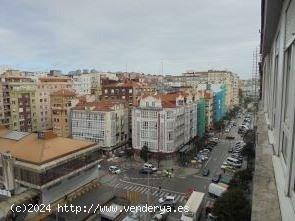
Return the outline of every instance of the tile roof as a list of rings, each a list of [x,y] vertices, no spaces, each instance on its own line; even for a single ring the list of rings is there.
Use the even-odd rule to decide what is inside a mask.
[[[91,147],[96,144],[88,141],[78,140],[68,138],[60,137],[52,137],[48,139],[39,139],[37,133],[30,133],[26,136],[20,139],[21,140],[16,140],[5,138],[10,131],[6,129],[0,128],[0,152],[3,153],[9,151],[17,160],[27,162],[34,164],[40,165],[68,155],[77,151]]]
[[[121,104],[125,104],[123,102],[119,101],[107,101],[89,102],[85,102],[81,101],[83,102],[79,102],[76,106],[71,109],[74,110],[84,110],[88,108],[92,111],[109,111],[114,110],[114,106]]]
[[[110,85],[103,85],[103,87],[108,88],[135,88],[146,87],[149,85],[142,83],[129,80],[127,81],[121,82],[109,84]]]
[[[185,96],[190,95],[186,92],[182,91],[177,91],[179,92],[174,92],[165,94],[161,94],[149,95],[147,94],[142,96],[141,99],[143,99],[150,96],[161,100],[162,107],[165,108],[175,108],[176,106],[176,101],[179,96]]]
[[[63,89],[59,90],[50,94],[53,96],[60,96],[69,97],[74,96],[76,95],[74,91],[66,89]]]

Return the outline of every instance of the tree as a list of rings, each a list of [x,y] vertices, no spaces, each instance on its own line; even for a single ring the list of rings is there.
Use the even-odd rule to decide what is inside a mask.
[[[243,190],[248,191],[249,189],[249,184],[251,180],[252,182],[253,176],[252,172],[249,168],[240,171],[237,171],[234,175],[229,185],[230,185],[230,188],[239,188]]]
[[[215,201],[213,211],[214,216],[218,216],[217,220],[220,221],[247,221],[251,220],[251,207],[250,203],[246,198],[242,190],[240,190],[236,188],[232,188],[227,191],[219,198]]]
[[[140,154],[140,158],[145,162],[149,161],[148,160],[148,157],[149,151],[147,146],[145,145],[144,145],[141,150]]]
[[[221,121],[215,122],[215,127],[217,130],[221,130],[224,126],[224,124],[223,120],[219,120]]]
[[[244,137],[243,139],[246,144],[254,144],[255,142],[255,131],[253,130],[248,130],[244,136]]]

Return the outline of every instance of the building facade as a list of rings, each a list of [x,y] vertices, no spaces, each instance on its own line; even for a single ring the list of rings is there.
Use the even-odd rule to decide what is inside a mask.
[[[91,102],[87,103],[79,104],[71,110],[71,129],[73,138],[78,139],[89,140],[96,143],[101,147],[106,150],[112,150],[126,145],[129,139],[128,134],[128,110],[124,103],[120,102],[115,102],[110,101],[106,102]]]
[[[268,0],[262,0],[262,6],[261,49],[262,59],[260,68],[261,72],[262,88],[262,102],[268,129],[268,140],[273,149],[273,155],[272,159],[276,182],[276,186],[278,194],[282,220],[295,220],[295,162],[295,126],[294,122],[295,104],[294,100],[295,92],[294,84],[295,80],[295,0],[280,1]]]
[[[27,77],[23,77],[19,71],[12,70],[8,70],[2,74],[1,79],[1,96],[0,96],[2,104],[0,113],[2,117],[2,121],[1,123],[7,126],[12,130],[25,131],[37,131],[37,119],[36,92],[36,87],[35,83],[31,78]]]
[[[86,74],[82,74],[73,76],[73,88],[78,95],[94,94],[96,90],[100,90],[100,74],[98,73],[84,73]]]
[[[143,146],[147,146],[150,151],[155,153],[168,154],[174,153],[197,136],[197,103],[193,101],[191,96],[183,93],[174,93],[172,94],[149,95],[141,97],[138,106],[134,107],[132,113],[132,143],[133,147],[136,151],[140,151]]]
[[[226,98],[226,86],[224,85],[212,85],[213,97],[213,107],[214,111],[213,112],[213,118],[214,122],[219,122],[225,115],[227,111]]]
[[[48,130],[53,128],[52,121],[52,112],[50,100],[50,94],[57,91],[64,89],[71,90],[73,84],[72,79],[68,78],[69,77],[55,76],[42,76],[44,77],[39,77],[37,81],[37,88],[36,97],[38,121],[38,131]]]
[[[87,141],[83,141],[60,137],[58,137],[51,131],[33,133],[10,131],[4,128],[0,128],[0,146],[1,158],[0,171],[1,183],[4,187],[4,190],[8,192],[12,195],[16,195],[31,189],[36,190],[39,196],[39,203],[47,204],[52,203],[69,195],[81,188],[98,177],[97,165],[101,159],[100,150],[95,143]]]
[[[70,115],[70,111],[73,106],[75,106],[76,99],[76,95],[74,91],[65,89],[64,89],[51,93],[50,98],[50,104],[52,112],[52,121],[53,131],[59,136],[65,137],[69,137],[71,134],[71,130],[70,121],[71,123]]]

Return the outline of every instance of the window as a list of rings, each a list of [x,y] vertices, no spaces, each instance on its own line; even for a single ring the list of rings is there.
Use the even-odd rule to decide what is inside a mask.
[[[148,118],[148,111],[142,111],[141,113],[141,117],[144,118]]]
[[[142,129],[148,129],[148,123],[149,122],[146,121],[142,122]]]
[[[284,102],[284,120],[287,125],[288,129],[290,125],[290,110],[291,108],[289,107],[291,99],[291,90],[292,88],[290,84],[292,84],[291,79],[291,70],[292,60],[291,62],[292,54],[292,44],[287,51],[285,55],[286,59],[285,68],[285,80],[284,95],[285,93]]]
[[[282,154],[285,161],[286,163],[287,159],[287,150],[288,146],[286,145],[288,145],[287,138],[284,132],[283,133],[282,151]]]
[[[154,107],[155,107],[155,102],[153,101],[151,106]]]

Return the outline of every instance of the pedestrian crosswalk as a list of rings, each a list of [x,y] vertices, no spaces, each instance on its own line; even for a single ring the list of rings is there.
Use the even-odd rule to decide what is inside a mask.
[[[176,202],[181,204],[184,203],[185,203],[185,194],[183,193],[166,190],[160,190],[159,192],[158,188],[154,187],[148,188],[148,186],[143,185],[134,183],[124,182],[121,181],[121,182],[114,184],[115,183],[111,183],[111,187],[112,186],[116,189],[122,189],[126,191],[138,192],[142,194],[147,195],[149,192],[150,190],[150,195],[152,195],[157,201],[162,197],[169,195],[171,195],[175,196],[175,198]]]

